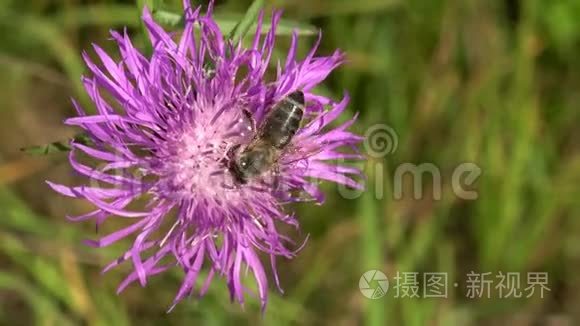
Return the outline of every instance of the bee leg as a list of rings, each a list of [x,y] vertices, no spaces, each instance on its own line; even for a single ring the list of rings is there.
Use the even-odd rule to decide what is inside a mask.
[[[280,169],[278,164],[277,164],[273,167],[272,174],[272,190],[276,192],[282,190],[280,189],[281,181],[281,176]]]
[[[241,144],[235,144],[227,149],[224,155],[221,159],[221,163],[226,164],[224,165],[229,165],[229,163],[232,159],[233,158],[235,153],[241,146]]]
[[[238,144],[234,145],[227,151],[226,156],[228,158],[229,158],[233,157],[234,153],[241,147],[241,144]]]
[[[228,184],[224,182],[221,185],[224,189],[233,190],[239,189],[240,188],[234,185]]]
[[[250,129],[249,131],[253,132],[256,130],[256,126],[255,121],[252,116],[252,115],[247,109],[243,109],[242,112],[246,121],[248,122]]]

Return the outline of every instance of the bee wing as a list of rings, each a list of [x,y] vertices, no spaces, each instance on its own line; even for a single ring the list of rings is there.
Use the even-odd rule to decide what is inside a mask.
[[[244,110],[241,110],[240,118],[238,119],[239,123],[239,126],[242,130],[242,135],[246,136],[250,135],[254,135],[256,132],[256,125],[255,121],[252,116],[252,114],[246,109],[242,109]]]
[[[305,149],[290,149],[290,158],[281,160],[278,164],[285,170],[291,170],[295,173],[301,175],[305,174],[309,167],[309,158],[321,152],[323,150],[320,148],[309,148]]]
[[[282,179],[280,183],[284,185],[284,188],[280,188],[281,191],[278,192],[278,196],[283,204],[287,203],[306,202],[310,202],[315,201],[319,202],[323,200],[323,194],[318,190],[317,186],[313,184],[309,181],[300,177],[299,179],[295,180]]]
[[[224,138],[231,139],[231,143],[244,144],[249,143],[252,138],[254,138],[256,131],[255,123],[250,112],[246,109],[242,109],[237,114],[234,120],[226,128]]]
[[[306,149],[290,149],[291,154],[289,159],[278,161],[278,169],[298,176],[301,181],[297,181],[293,182],[289,180],[285,180],[282,182],[285,186],[291,188],[286,191],[287,202],[299,202],[320,201],[321,196],[310,188],[310,183],[304,177],[308,171],[310,162],[309,158],[317,154],[323,150],[319,148],[308,148]],[[281,173],[282,176],[287,173]]]

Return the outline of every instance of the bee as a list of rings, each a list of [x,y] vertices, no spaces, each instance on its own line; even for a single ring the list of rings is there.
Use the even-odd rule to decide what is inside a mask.
[[[304,112],[305,101],[303,91],[295,91],[276,104],[267,115],[252,139],[247,146],[240,150],[241,145],[237,145],[232,149],[235,153],[229,162],[229,170],[235,180],[241,184],[246,184],[250,179],[255,178],[261,175],[272,168],[278,160],[281,154],[291,141],[300,126]]]

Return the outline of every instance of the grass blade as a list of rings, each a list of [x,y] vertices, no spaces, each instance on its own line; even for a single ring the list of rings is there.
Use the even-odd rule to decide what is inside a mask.
[[[264,0],[254,0],[253,2],[246,12],[244,16],[232,29],[229,33],[227,38],[233,41],[233,43],[237,43],[242,40],[250,28],[255,22],[258,15],[264,4]]]

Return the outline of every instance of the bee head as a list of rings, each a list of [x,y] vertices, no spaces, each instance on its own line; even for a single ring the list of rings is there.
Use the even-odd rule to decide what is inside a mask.
[[[263,172],[264,168],[267,164],[267,159],[265,154],[263,151],[255,150],[248,151],[243,151],[236,157],[231,161],[229,169],[232,174],[237,181],[243,184],[247,183],[248,179],[258,176]]]

